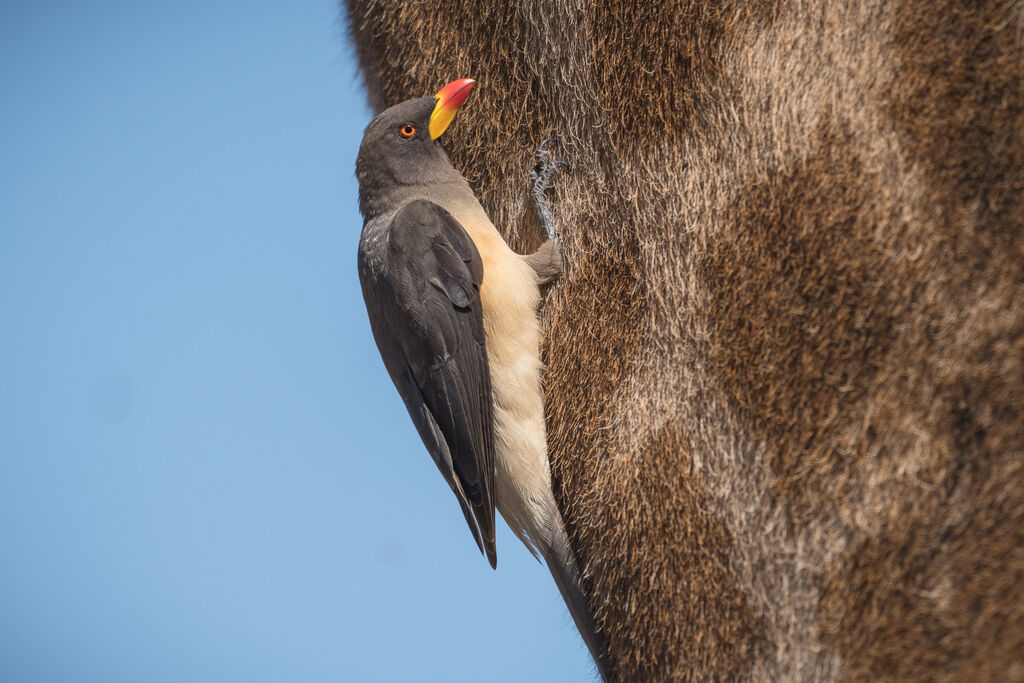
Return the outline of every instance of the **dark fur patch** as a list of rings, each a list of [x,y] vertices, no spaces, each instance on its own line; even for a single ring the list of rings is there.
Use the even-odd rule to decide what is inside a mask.
[[[601,527],[610,531],[601,543],[610,571],[604,571],[594,585],[598,595],[619,596],[606,604],[605,623],[643,625],[626,631],[630,639],[615,642],[622,680],[650,681],[700,679],[712,671],[724,680],[742,680],[770,647],[762,621],[754,613],[730,563],[731,535],[719,518],[710,511],[706,494],[689,471],[690,455],[679,428],[669,424],[644,444],[636,457],[621,461],[603,485],[619,490],[624,500],[629,492],[644,491],[632,509],[600,508]],[[660,633],[670,646],[656,650],[649,647],[649,633]],[[642,526],[625,522],[622,516],[645,520]],[[674,471],[668,472],[659,463],[673,463]],[[661,501],[675,500],[678,504],[666,507]]]
[[[975,247],[979,256],[986,260],[1013,242],[1024,225],[1024,187],[1019,176],[1024,163],[1024,61],[1021,54],[1022,7],[1019,2],[993,1],[968,3],[948,0],[900,4],[893,39],[898,60],[887,93],[888,110],[915,161],[924,167],[929,180],[929,202],[945,215],[942,222],[966,229],[964,239],[983,242]],[[973,212],[975,220],[963,224],[958,212]]]
[[[607,98],[600,104],[606,115],[602,131],[613,143],[617,160],[628,158],[630,150],[671,142],[677,143],[695,127],[708,124],[704,114],[722,90],[722,61],[737,31],[753,24],[765,29],[776,18],[783,3],[766,1],[744,2],[729,1],[711,3],[700,0],[665,0],[661,2],[604,2],[597,0],[589,4],[590,45],[595,92]]]
[[[1024,593],[1024,466],[1019,459],[985,457],[975,448],[967,450],[974,455],[943,471],[936,489],[904,492],[916,497],[913,513],[890,520],[877,536],[862,537],[835,561],[823,583],[818,620],[823,639],[843,652],[844,675],[853,680],[1021,680],[1024,676],[1024,632],[1020,629],[1021,597]],[[956,450],[958,446],[950,442],[943,447]]]
[[[546,402],[548,436],[556,497],[585,576],[604,577],[621,575],[623,558],[605,550],[622,547],[623,541],[580,544],[577,539],[592,532],[579,529],[581,519],[588,528],[604,498],[604,488],[619,478],[610,460],[615,455],[610,446],[608,427],[615,417],[614,406],[604,399],[631,375],[642,338],[646,307],[644,298],[637,287],[641,277],[628,261],[596,256],[577,261],[571,272],[565,272],[557,296],[573,305],[551,307],[555,314],[549,325],[552,332],[546,336],[544,358],[550,369],[545,378],[548,394],[555,385],[567,400]],[[621,674],[637,666],[619,654],[632,650],[619,644],[635,639],[635,622],[615,613],[619,600],[604,599],[601,589],[592,592],[595,618],[608,643],[613,668]],[[625,527],[604,523],[599,528],[601,537],[627,531]],[[601,406],[584,414],[572,408],[579,405]],[[584,450],[594,456],[587,458],[571,457]],[[618,507],[604,509],[613,516],[622,512]],[[635,253],[636,243],[618,247]],[[629,328],[628,335],[608,333]],[[601,366],[601,373],[591,371]]]
[[[814,145],[816,152],[737,194],[733,206],[725,213],[736,223],[707,252],[697,268],[708,295],[704,316],[711,331],[705,349],[709,371],[736,415],[767,448],[767,464],[774,475],[774,494],[788,505],[791,518],[800,520],[822,505],[840,505],[843,490],[857,482],[860,453],[839,447],[852,422],[862,418],[866,399],[894,362],[889,353],[916,273],[906,273],[906,265],[888,256],[906,249],[899,237],[901,226],[895,221],[880,236],[875,228],[886,219],[876,201],[885,192],[860,163],[858,146],[844,127],[826,115]]]

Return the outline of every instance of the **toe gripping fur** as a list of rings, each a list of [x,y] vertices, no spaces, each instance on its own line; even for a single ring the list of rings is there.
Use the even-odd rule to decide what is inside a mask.
[[[533,184],[530,195],[541,226],[547,238],[558,244],[558,239],[554,229],[553,217],[545,193],[552,177],[559,172],[571,172],[570,165],[564,161],[551,161],[548,148],[556,139],[552,136],[542,142],[538,148],[535,155],[536,163],[530,172],[530,176]]]

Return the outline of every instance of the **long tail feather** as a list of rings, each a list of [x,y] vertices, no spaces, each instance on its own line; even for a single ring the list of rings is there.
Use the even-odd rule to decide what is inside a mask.
[[[549,569],[577,627],[604,681],[610,683],[614,680],[606,655],[604,640],[597,630],[591,609],[582,588],[580,573],[573,551],[570,547],[563,525],[559,524],[553,532],[550,550],[542,551]]]

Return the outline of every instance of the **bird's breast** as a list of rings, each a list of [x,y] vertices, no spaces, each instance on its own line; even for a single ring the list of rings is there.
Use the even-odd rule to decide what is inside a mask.
[[[476,246],[483,262],[483,280],[480,291],[494,406],[497,505],[510,527],[528,546],[546,547],[553,505],[546,449],[546,436],[541,380],[542,366],[539,354],[540,328],[537,313],[540,297],[536,275],[527,263],[509,247],[475,200],[470,204],[445,206],[464,228]]]
[[[534,321],[530,327],[536,327],[536,309],[539,302],[539,290],[535,273],[523,259],[511,249],[475,199],[471,201],[455,202],[445,207],[464,228],[479,252],[483,263],[483,283],[481,287],[481,297],[484,310],[485,323],[513,337],[518,336],[510,326],[522,324],[524,318]],[[489,353],[494,342],[489,335],[488,342]]]

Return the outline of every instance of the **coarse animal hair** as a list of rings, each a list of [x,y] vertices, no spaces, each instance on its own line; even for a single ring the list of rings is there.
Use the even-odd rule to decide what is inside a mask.
[[[1024,3],[1017,1],[755,0],[467,1],[348,0],[349,22],[374,108],[434,92],[451,78],[474,77],[479,85],[445,143],[454,164],[468,179],[497,227],[521,254],[535,249],[541,237],[528,202],[527,170],[537,143],[554,130],[574,173],[557,180],[552,198],[566,266],[542,308],[549,451],[559,501],[617,677],[623,681],[736,678],[762,680],[1024,678]]]

